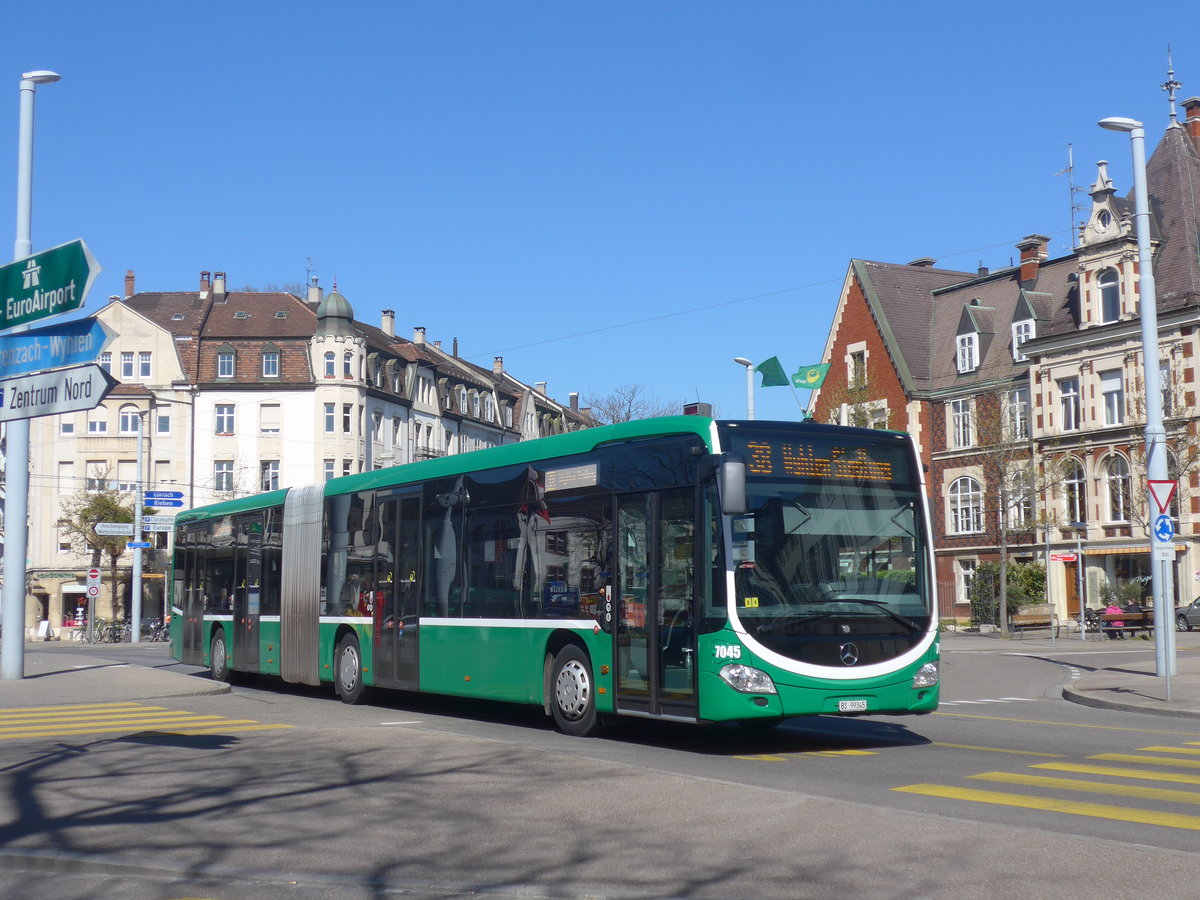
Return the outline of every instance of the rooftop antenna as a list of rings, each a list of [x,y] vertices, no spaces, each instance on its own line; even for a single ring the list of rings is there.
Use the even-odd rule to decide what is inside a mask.
[[[312,284],[315,271],[315,258],[307,255],[306,260],[306,274],[305,285],[307,286]]]
[[[1168,80],[1161,85],[1161,88],[1168,93],[1170,108],[1170,117],[1172,126],[1177,125],[1177,120],[1175,91],[1182,86],[1181,82],[1175,80],[1172,59],[1171,48],[1168,44]]]
[[[1056,177],[1064,174],[1068,175],[1070,225],[1069,232],[1071,239],[1071,250],[1076,249],[1077,245],[1078,228],[1076,222],[1077,216],[1084,208],[1076,202],[1076,196],[1082,189],[1074,183],[1073,148],[1072,142],[1067,144],[1068,165],[1054,174]]]

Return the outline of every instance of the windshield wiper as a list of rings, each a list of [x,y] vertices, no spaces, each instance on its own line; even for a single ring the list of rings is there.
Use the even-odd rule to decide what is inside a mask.
[[[841,603],[854,603],[876,607],[890,619],[914,632],[921,630],[921,626],[909,619],[900,615],[891,609],[889,605],[884,602],[860,598],[839,598],[830,602]]]
[[[812,615],[796,616],[789,618],[775,621],[770,624],[766,624],[757,626],[757,633],[761,634],[770,633],[786,627],[806,622],[827,619],[827,615]]]

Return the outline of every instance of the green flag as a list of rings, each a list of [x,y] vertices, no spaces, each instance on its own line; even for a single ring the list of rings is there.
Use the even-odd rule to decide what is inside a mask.
[[[762,387],[779,386],[786,386],[788,382],[787,376],[777,357],[771,357],[756,366],[755,371],[762,374]]]
[[[815,389],[820,387],[830,367],[830,364],[820,364],[801,368],[792,376],[792,382],[795,387],[802,388]]]

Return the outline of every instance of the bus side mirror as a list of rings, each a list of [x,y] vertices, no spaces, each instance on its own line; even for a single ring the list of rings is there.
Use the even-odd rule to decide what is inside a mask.
[[[740,515],[747,513],[746,474],[746,465],[743,459],[733,454],[723,454],[718,473],[718,481],[722,513],[726,515]]]

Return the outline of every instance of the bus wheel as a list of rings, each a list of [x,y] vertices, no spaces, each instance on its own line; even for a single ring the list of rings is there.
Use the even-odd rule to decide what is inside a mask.
[[[597,734],[600,730],[600,723],[595,707],[594,684],[588,656],[576,645],[567,643],[554,657],[550,686],[552,691],[551,708],[557,727],[565,734],[583,737]]]
[[[226,642],[223,629],[217,629],[212,638],[210,648],[210,669],[212,680],[228,683],[232,681]]]
[[[335,657],[335,688],[338,695],[345,704],[357,704],[361,699],[364,692],[360,646],[356,635],[348,634],[339,641]]]

